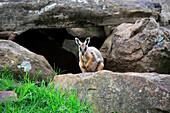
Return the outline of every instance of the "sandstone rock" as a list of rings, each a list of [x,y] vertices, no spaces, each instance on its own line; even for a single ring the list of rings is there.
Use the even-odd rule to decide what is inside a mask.
[[[9,35],[7,39],[10,40],[15,40],[16,37],[24,32],[25,31],[16,31],[18,32],[13,32]]]
[[[24,32],[25,31],[14,31],[16,32],[10,31],[4,31],[0,32],[0,39],[10,40],[14,40],[16,36],[17,36]]]
[[[117,26],[105,26],[104,29],[106,36],[108,37],[116,27]]]
[[[86,28],[66,28],[69,34],[73,35],[74,37],[83,38],[92,37],[96,37],[105,38],[104,28],[102,27],[88,27]]]
[[[1,104],[4,100],[5,98],[8,102],[11,98],[11,102],[12,101],[16,100],[14,99],[18,100],[17,95],[17,94],[12,91],[0,91],[0,102]]]
[[[169,96],[170,92],[170,75],[161,74],[153,73],[116,73],[109,71],[103,70],[95,73],[84,73],[78,74],[72,75],[74,74],[68,74],[57,76],[54,77],[54,86],[55,84],[57,89],[59,84],[63,90],[66,91],[69,89],[76,89],[78,97],[83,101],[84,99],[88,99],[90,102],[94,102],[93,106],[95,106],[93,112],[95,113],[99,112],[104,113],[109,113],[113,112],[124,113],[122,112],[129,113],[147,113],[145,112],[154,113],[161,113],[163,112],[158,112],[159,110],[165,112],[170,112]],[[150,111],[156,111],[154,112],[148,112]]]
[[[63,47],[62,45],[63,49],[67,49],[65,50],[70,51],[77,57],[78,60],[78,55],[79,53],[77,45],[75,44],[75,40],[66,40],[68,39],[64,40]]]
[[[114,71],[120,71],[127,72],[131,71],[140,72],[151,72],[166,73],[170,73],[170,43],[170,39],[169,35],[170,31],[167,29],[159,26],[159,24],[152,18],[143,18],[145,19],[137,20],[135,24],[125,23],[124,23],[117,27],[114,31],[107,39],[104,43],[100,50],[106,62],[105,65],[105,69],[108,69]]]
[[[133,22],[142,17],[157,16],[157,11],[156,11],[153,3],[146,0],[143,0],[146,2],[141,2],[141,0],[101,0],[56,0],[45,0],[47,1],[39,0],[19,0],[15,1],[11,0],[0,1],[0,31],[4,31],[9,30],[7,31],[27,30],[31,28],[45,28],[78,27],[98,26],[113,25],[118,25],[123,22]],[[147,2],[148,6],[145,6]]]
[[[30,71],[28,73],[29,77],[31,80],[38,75],[41,70],[40,76],[39,74],[38,80],[43,80],[48,81],[46,80],[54,77],[54,72],[52,68],[43,56],[33,53],[27,49],[11,41],[7,40],[0,40],[0,70],[2,70],[6,65],[8,69],[9,68],[12,68],[12,72],[13,76],[18,80],[20,75],[21,77],[25,76],[26,71]]]
[[[170,4],[170,0],[150,0],[151,2],[155,2],[160,3],[160,4],[162,8],[162,9],[159,15],[160,15],[160,19],[164,26],[170,29],[170,6],[169,8]]]
[[[8,39],[8,38],[12,32],[13,31],[2,31],[4,32],[0,32],[0,39]]]

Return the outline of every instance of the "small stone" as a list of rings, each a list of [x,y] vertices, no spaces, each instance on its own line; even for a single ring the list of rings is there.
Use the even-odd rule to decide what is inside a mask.
[[[18,100],[17,95],[17,94],[12,91],[0,91],[0,103],[1,103],[5,100],[9,101],[11,97],[11,101]]]

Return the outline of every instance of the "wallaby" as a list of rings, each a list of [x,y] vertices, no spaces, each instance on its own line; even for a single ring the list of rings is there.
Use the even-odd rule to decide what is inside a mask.
[[[90,42],[90,37],[87,37],[83,44],[78,38],[75,38],[75,41],[78,46],[79,50],[79,66],[81,70],[83,73],[86,72],[93,72],[98,71],[103,69],[104,65],[103,61],[104,63],[104,61],[102,56],[100,52],[97,48],[93,47],[88,47],[88,45]]]

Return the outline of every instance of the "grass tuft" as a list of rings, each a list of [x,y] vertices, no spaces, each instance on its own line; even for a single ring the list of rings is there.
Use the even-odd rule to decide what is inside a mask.
[[[15,92],[17,94],[18,98],[18,99],[13,102],[9,101],[5,101],[2,103],[0,103],[0,113],[38,113],[49,112],[56,113],[60,112],[63,113],[67,112],[72,113],[77,113],[92,112],[92,109],[90,109],[90,105],[87,101],[85,102],[81,102],[79,98],[76,95],[76,91],[74,90],[70,90],[66,92],[62,92],[61,88],[59,86],[56,90],[54,85],[50,84],[46,84],[45,81],[38,82],[34,81],[30,81],[27,77],[27,73],[25,76],[22,81],[16,81],[12,76],[11,72],[10,72],[6,69],[0,71],[0,86],[1,84],[0,90],[7,91],[11,90]]]

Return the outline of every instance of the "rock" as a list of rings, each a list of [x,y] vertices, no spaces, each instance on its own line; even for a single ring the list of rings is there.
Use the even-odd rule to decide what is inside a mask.
[[[133,22],[142,17],[149,17],[151,16],[156,17],[157,15],[157,11],[153,3],[146,0],[142,0],[146,2],[141,2],[141,0],[103,0],[105,1],[97,0],[45,0],[47,1],[39,0],[19,0],[15,1],[11,0],[0,1],[0,31],[14,31],[27,30],[31,28],[33,29],[40,28],[61,28],[80,27],[99,26],[114,25],[118,25],[123,22]],[[147,2],[147,7],[146,5]]]
[[[93,38],[91,37],[105,38],[105,34],[104,29],[103,27],[88,27],[86,28],[67,28],[65,29],[69,32],[68,33],[75,37],[81,38],[85,38],[89,37]]]
[[[160,19],[163,25],[168,28],[170,29],[170,6],[169,8],[170,4],[170,0],[149,0],[152,2],[156,2],[160,4],[162,8],[162,9],[159,15],[160,15]]]
[[[17,36],[23,33],[25,31],[16,31],[18,32],[13,32],[9,35],[8,40],[15,40]]]
[[[94,113],[100,112],[103,113],[109,113],[113,112],[124,113],[122,112],[131,113],[147,113],[145,112],[154,113],[160,113],[159,110],[164,112],[170,112],[170,106],[169,102],[170,96],[169,98],[170,92],[170,75],[153,73],[117,73],[109,71],[104,70],[93,73],[89,73],[73,74],[66,74],[54,77],[54,82],[53,82],[57,89],[59,84],[61,86],[62,90],[66,91],[70,89],[76,89],[77,93],[77,95],[83,102],[85,98],[86,99],[90,102],[94,102],[91,107],[95,106],[93,110]],[[156,111],[154,112],[148,112],[150,111]]]
[[[11,98],[11,101],[14,101],[15,99],[18,100],[17,95],[17,94],[12,91],[0,91],[0,103],[4,102],[4,100],[5,98],[8,102]]]
[[[165,35],[166,35],[167,39],[168,39],[169,36],[170,38],[170,29],[168,29],[164,27],[160,27],[160,28]]]
[[[105,26],[104,29],[105,33],[107,37],[113,32],[116,27],[117,26]]]
[[[4,39],[7,40],[7,39],[11,40],[15,39],[15,37],[19,35],[25,31],[14,31],[16,32],[10,31],[3,31],[1,32],[0,33],[0,39]]]
[[[70,40],[66,39],[66,41],[65,39],[62,47],[64,47],[62,48],[68,51],[71,51],[77,58],[78,60],[78,55],[79,53],[77,45],[75,44],[75,40]]]
[[[151,72],[166,73],[170,73],[170,42],[170,38],[169,36],[170,30],[167,29],[159,26],[159,24],[152,18],[143,18],[145,19],[138,20],[135,24],[125,23],[124,23],[117,27],[114,31],[107,39],[104,43],[100,50],[102,54],[105,59],[105,69],[108,69],[113,71],[134,72]]]
[[[2,31],[4,32],[0,32],[0,39],[8,39],[8,38],[12,32],[13,31]]]
[[[20,76],[22,77],[25,76],[26,71],[28,71],[29,78],[32,80],[38,76],[36,75],[39,75],[38,80],[42,80],[46,81],[53,78],[54,76],[54,72],[52,68],[43,56],[39,55],[36,54],[23,47],[19,45],[14,42],[7,40],[0,40],[0,70],[2,70],[6,65],[8,70],[9,69],[12,68],[12,74],[16,79],[20,79],[19,75]],[[40,72],[41,70],[41,74]]]

